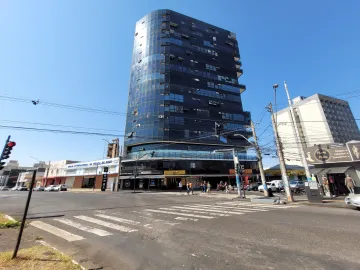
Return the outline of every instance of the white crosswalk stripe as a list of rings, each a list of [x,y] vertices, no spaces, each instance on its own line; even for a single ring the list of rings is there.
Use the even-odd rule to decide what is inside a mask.
[[[66,240],[70,242],[86,239],[81,236],[67,232],[67,231],[60,229],[54,226],[48,224],[41,221],[34,221],[29,224],[37,228],[45,231],[49,233],[53,234]]]
[[[210,216],[206,216],[200,215],[190,214],[174,212],[161,210],[151,209],[145,209],[144,211],[152,212],[156,213],[160,213],[174,215],[181,216],[185,216],[199,218],[208,219],[212,219],[215,217]]]
[[[138,230],[122,226],[108,222],[101,220],[93,218],[86,216],[74,216],[75,218],[83,220],[89,222],[97,224],[101,226],[107,227],[112,229],[124,232],[134,232]]]
[[[201,204],[197,204],[193,206],[204,207],[210,207],[216,209],[224,209],[226,211],[227,211],[226,209],[230,209],[237,210],[237,209],[243,212],[264,212],[269,211],[268,209],[256,208],[239,207],[237,206],[228,206],[210,205]]]
[[[190,212],[199,212],[198,210],[194,209],[174,209],[175,207],[173,208],[160,208],[158,209],[165,210],[173,211]],[[206,214],[216,216],[231,216],[227,214],[212,213],[209,213],[205,212],[207,213],[202,212],[202,214]]]
[[[133,225],[139,225],[140,223],[141,222],[125,219],[121,218],[107,215],[101,214],[96,214],[95,216],[115,221],[122,223]]]
[[[271,208],[278,209],[295,208],[300,206],[298,205],[273,205],[257,203],[245,202],[224,202],[218,204],[225,205],[230,205],[243,206],[250,207],[248,206],[254,207],[258,207]]]
[[[72,221],[68,219],[54,219],[54,220],[59,222],[70,226],[80,230],[95,234],[101,236],[105,236],[112,235],[112,233],[110,233],[104,230],[90,227],[77,222]]]
[[[185,220],[183,221],[188,220],[189,220],[197,222],[198,220],[198,219],[183,217],[177,217],[174,219],[179,220]]]
[[[227,214],[231,214],[240,215],[244,214],[244,212],[232,211],[218,210],[214,209],[210,209],[202,208],[194,206],[173,206],[173,208],[188,209],[194,209],[200,211],[211,212]]]

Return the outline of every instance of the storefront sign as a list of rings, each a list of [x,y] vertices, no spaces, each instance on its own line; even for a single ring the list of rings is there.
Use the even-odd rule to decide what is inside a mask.
[[[169,171],[164,171],[164,175],[184,175],[186,174],[185,170],[167,170]]]
[[[101,191],[105,191],[106,189],[108,177],[108,174],[103,174],[102,181]]]
[[[360,161],[360,143],[358,142],[354,143],[347,143],[348,149],[350,153],[351,157],[353,161]]]
[[[111,159],[101,160],[88,162],[80,163],[76,163],[65,165],[65,168],[68,169],[84,168],[89,167],[99,167],[107,165],[116,164],[118,164],[119,160],[118,158],[115,158]]]
[[[307,162],[310,164],[328,163],[347,162],[352,161],[351,156],[346,146],[326,145],[319,145],[317,146],[309,147],[305,149],[305,153]],[[359,159],[360,161],[360,157],[359,155]]]

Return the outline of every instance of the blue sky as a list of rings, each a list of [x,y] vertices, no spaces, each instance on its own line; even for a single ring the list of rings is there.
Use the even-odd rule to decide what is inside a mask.
[[[0,125],[47,127],[8,121],[34,122],[87,127],[84,131],[95,131],[89,128],[113,130],[102,133],[124,134],[125,116],[75,111],[41,105],[43,101],[124,112],[126,108],[135,22],[148,13],[157,9],[168,8],[237,33],[244,72],[239,82],[247,85],[247,90],[243,95],[244,108],[251,112],[255,122],[265,115],[258,128],[258,136],[270,123],[269,113],[264,114],[264,107],[273,100],[272,84],[279,83],[278,102],[284,106],[286,102],[282,81],[287,81],[292,96],[308,96],[318,92],[329,95],[360,90],[360,33],[360,1],[355,0],[339,1],[296,1],[278,0],[240,1],[233,0],[213,1],[169,1],[119,1],[64,0],[60,1],[25,1],[1,0],[0,5],[0,96],[10,96],[20,98],[40,99],[39,105],[4,100],[0,97]],[[109,140],[113,137],[71,135],[12,130],[0,128],[0,141],[5,140],[10,133],[17,144],[10,159],[17,159],[26,166],[34,162],[30,155],[42,160],[91,160],[103,157],[104,138]],[[345,95],[353,110],[354,116],[360,118],[359,100],[357,96]],[[270,127],[260,138],[263,145],[273,140]],[[265,158],[265,167],[276,163],[277,159]],[[46,128],[71,129],[50,126]]]

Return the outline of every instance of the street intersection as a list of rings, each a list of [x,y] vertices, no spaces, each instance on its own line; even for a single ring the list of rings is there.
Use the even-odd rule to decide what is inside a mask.
[[[90,193],[74,193],[70,192],[52,193],[34,193],[28,216],[30,224],[23,233],[34,233],[87,267],[103,267],[103,269],[281,269],[306,269],[360,269],[359,242],[360,212],[348,209],[332,209],[292,204],[286,205],[255,204],[248,201],[217,199],[200,196],[176,196],[172,194]],[[3,192],[1,202],[0,211],[20,218],[25,202],[26,192]]]

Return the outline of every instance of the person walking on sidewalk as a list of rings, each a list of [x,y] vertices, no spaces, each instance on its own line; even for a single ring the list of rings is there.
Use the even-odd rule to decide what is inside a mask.
[[[179,192],[181,192],[182,188],[182,181],[179,181],[178,188],[179,186]]]
[[[348,189],[351,194],[354,194],[354,182],[352,178],[347,174],[345,180],[345,185],[346,185]]]
[[[206,193],[207,189],[207,185],[205,180],[203,183],[203,193]]]
[[[193,196],[193,193],[192,182],[187,182],[187,192],[189,196],[190,190]]]
[[[207,184],[207,193],[211,193],[211,186],[209,181]]]

